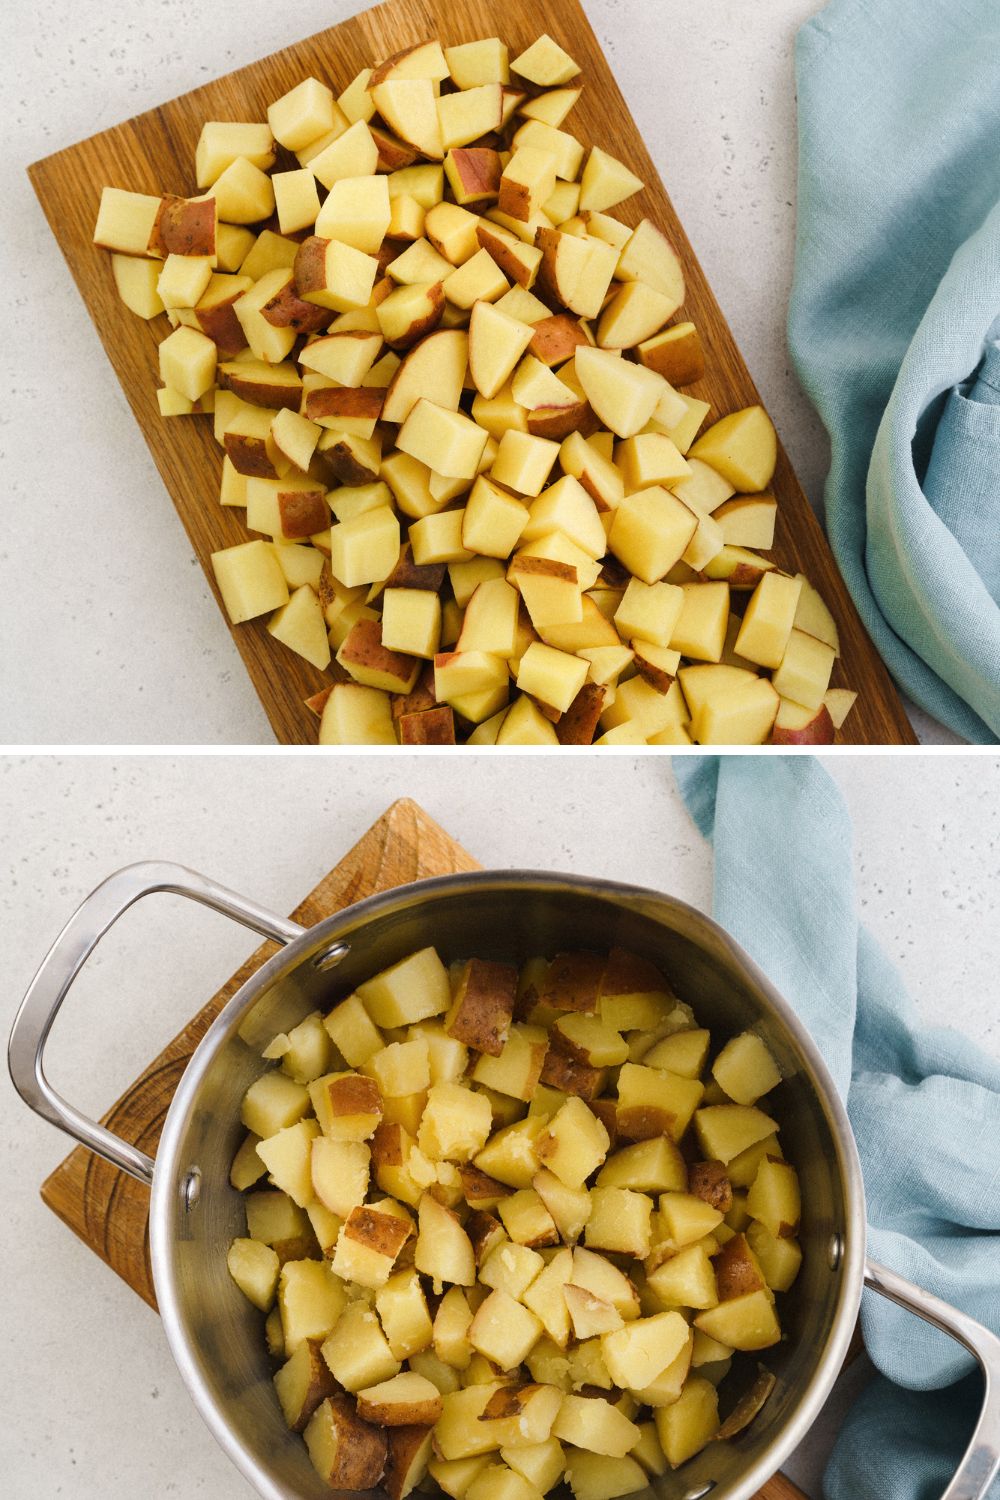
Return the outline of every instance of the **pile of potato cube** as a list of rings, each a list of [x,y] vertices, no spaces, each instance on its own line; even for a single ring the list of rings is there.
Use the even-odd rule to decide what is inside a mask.
[[[251,1084],[241,1108],[247,1135],[234,1160],[231,1181],[245,1196],[248,1236],[232,1242],[228,1265],[234,1281],[263,1314],[278,1402],[324,1479],[337,1489],[384,1488],[390,1500],[429,1486],[457,1500],[537,1500],[564,1480],[578,1500],[610,1500],[629,1494],[751,1422],[775,1383],[764,1369],[749,1390],[729,1394],[724,1383],[734,1351],[766,1350],[782,1337],[775,1297],[791,1288],[801,1263],[798,1174],[782,1155],[778,1123],[758,1102],[781,1085],[781,1074],[763,1039],[749,1031],[717,1045],[656,967],[629,951],[571,952],[514,965],[474,958],[448,967],[427,947],[363,983],[325,1016],[316,1012],[273,1040],[263,1055],[278,1064]]]
[[[311,698],[322,744],[623,745],[831,743],[855,696],[828,686],[839,649],[836,622],[808,579],[783,573],[764,553],[774,545],[776,434],[761,406],[730,413],[706,427],[710,404],[693,393],[706,369],[697,327],[677,317],[686,296],[682,264],[667,239],[648,218],[632,227],[610,212],[644,187],[627,165],[563,128],[583,88],[578,65],[545,35],[512,62],[498,37],[448,48],[430,40],[361,72],[340,95],[311,77],[274,102],[263,123],[206,122],[195,155],[196,197],[152,196],[104,188],[94,240],[110,251],[122,300],[145,319],[165,313],[175,330],[161,341],[159,407],[165,418],[210,413],[223,454],[220,504],[242,510],[251,539],[212,554],[217,587],[233,624],[266,616],[269,635],[329,677]]]

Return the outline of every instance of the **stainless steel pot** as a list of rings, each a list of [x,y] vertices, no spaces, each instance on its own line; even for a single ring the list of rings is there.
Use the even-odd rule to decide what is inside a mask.
[[[329,1500],[330,1492],[312,1469],[301,1439],[287,1432],[275,1399],[259,1316],[228,1279],[225,1250],[231,1238],[246,1231],[241,1198],[228,1184],[230,1162],[242,1136],[238,1110],[243,1093],[260,1071],[261,1045],[318,1007],[328,1007],[363,979],[421,946],[434,943],[446,960],[467,955],[518,959],[558,949],[628,947],[661,965],[707,1027],[729,1035],[752,1025],[764,1036],[786,1080],[774,1104],[803,1185],[803,1272],[782,1306],[787,1339],[765,1357],[778,1382],[758,1418],[736,1439],[714,1443],[679,1471],[652,1482],[656,1500],[748,1500],[802,1441],[838,1376],[854,1327],[865,1284],[953,1336],[977,1358],[985,1375],[986,1396],[977,1431],[943,1500],[978,1500],[1000,1468],[1000,1338],[958,1311],[866,1258],[865,1200],[858,1157],[850,1126],[822,1057],[789,1006],[735,941],[704,915],[663,894],[610,882],[532,872],[475,873],[427,880],[369,898],[307,930],[182,867],[151,862],[123,869],[99,886],[72,917],[39,969],[15,1020],[8,1061],[15,1086],[33,1110],[150,1187],[151,1264],[162,1321],[176,1362],[202,1416],[239,1469],[265,1500]],[[226,1005],[196,1050],[170,1105],[155,1161],[86,1117],[51,1089],[43,1072],[44,1048],[52,1023],[76,976],[106,931],[135,901],[155,891],[179,894],[212,908],[282,945]]]

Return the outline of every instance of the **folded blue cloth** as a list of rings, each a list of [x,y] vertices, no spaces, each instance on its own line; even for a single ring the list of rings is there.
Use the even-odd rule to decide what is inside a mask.
[[[699,829],[715,845],[713,915],[757,961],[801,1017],[824,1055],[846,1104],[860,1153],[867,1191],[870,1255],[1000,1332],[1000,1065],[955,1031],[921,1026],[899,975],[857,919],[850,820],[837,788],[815,758],[795,756],[675,757],[676,778]],[[866,1292],[861,1311],[866,1348],[880,1375],[859,1397],[840,1436],[825,1478],[825,1500],[937,1500],[970,1437],[982,1396],[974,1361],[959,1345],[879,1296]]]
[[[798,34],[796,59],[800,146],[796,271],[789,317],[789,342],[796,369],[831,436],[832,460],[825,493],[827,531],[841,571],[869,632],[898,682],[925,709],[971,742],[995,743],[1000,735],[1000,415],[997,386],[1000,354],[989,346],[1000,336],[1000,7],[995,0],[834,0]]]

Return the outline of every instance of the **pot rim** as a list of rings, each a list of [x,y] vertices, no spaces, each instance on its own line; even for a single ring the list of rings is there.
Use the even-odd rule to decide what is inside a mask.
[[[731,1500],[749,1500],[806,1436],[829,1395],[845,1360],[860,1308],[866,1257],[866,1209],[860,1160],[847,1112],[819,1049],[794,1010],[741,945],[713,919],[690,904],[653,888],[576,874],[518,869],[460,872],[411,882],[369,896],[316,923],[261,965],[224,1006],[199,1043],[181,1077],[167,1111],[157,1151],[150,1198],[149,1231],[151,1267],[158,1308],[173,1358],[199,1413],[226,1454],[264,1500],[300,1500],[296,1492],[261,1473],[255,1456],[235,1435],[209,1390],[184,1334],[172,1249],[185,1211],[185,1182],[179,1179],[179,1146],[206,1072],[238,1019],[281,975],[293,971],[350,928],[377,917],[415,895],[430,899],[477,885],[503,889],[546,888],[578,891],[598,899],[651,900],[685,914],[694,929],[711,936],[756,983],[806,1059],[818,1084],[816,1091],[834,1139],[845,1201],[845,1222],[835,1234],[841,1279],[838,1298],[821,1363],[790,1418],[744,1474]],[[709,1490],[697,1490],[684,1500],[696,1500]]]

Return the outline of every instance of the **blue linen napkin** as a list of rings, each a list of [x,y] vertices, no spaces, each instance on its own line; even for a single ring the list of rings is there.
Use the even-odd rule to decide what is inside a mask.
[[[799,200],[795,275],[788,325],[793,362],[830,435],[833,455],[825,490],[827,530],[835,556],[866,626],[897,681],[925,709],[971,742],[995,743],[1000,735],[1000,355],[991,346],[1000,336],[1000,7],[995,0],[833,0],[797,34],[796,64],[799,105]]]
[[[675,757],[676,778],[698,828],[714,845],[713,916],[746,948],[801,1017],[823,1054],[846,1104],[860,1153],[867,1193],[870,1255],[1000,1332],[1000,1065],[955,1031],[921,1026],[899,975],[858,920],[850,820],[838,790],[818,761],[806,756]],[[982,1399],[974,1361],[954,1342],[874,1293],[864,1293],[862,1323],[867,1351],[880,1374],[858,1399],[842,1431],[825,1477],[825,1500],[938,1500],[967,1443]]]

